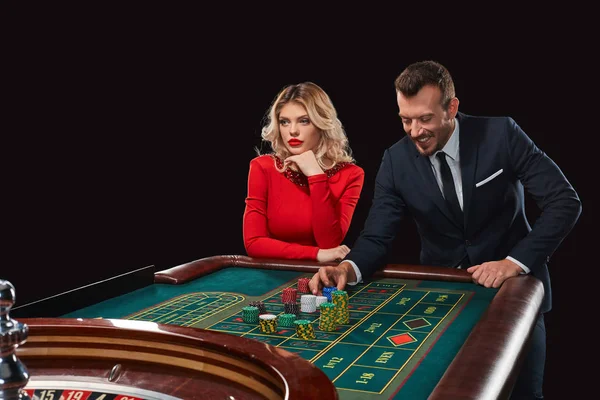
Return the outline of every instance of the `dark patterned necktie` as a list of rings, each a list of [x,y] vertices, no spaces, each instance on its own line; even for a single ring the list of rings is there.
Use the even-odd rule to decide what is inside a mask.
[[[443,189],[443,193],[446,200],[451,211],[457,220],[462,226],[464,222],[463,212],[460,206],[457,195],[455,190],[455,186],[451,171],[446,159],[446,153],[440,152],[435,156],[439,159],[441,167],[440,166]]]

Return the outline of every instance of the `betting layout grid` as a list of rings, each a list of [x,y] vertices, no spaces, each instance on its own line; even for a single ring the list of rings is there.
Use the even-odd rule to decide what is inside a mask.
[[[417,288],[407,290],[404,284],[373,282],[363,286],[348,289],[353,303],[347,302],[349,320],[344,324],[338,324],[332,331],[308,329],[312,335],[292,330],[282,327],[266,331],[253,322],[245,322],[243,313],[237,313],[205,328],[224,332],[257,340],[297,353],[320,367],[335,384],[338,389],[346,389],[356,392],[375,394],[383,393],[414,356],[427,351],[426,342],[432,344],[435,340],[435,331],[439,336],[443,321],[448,322],[448,317],[464,299],[465,293],[453,293]],[[287,314],[284,301],[290,288],[286,288],[260,302],[252,302],[260,314],[283,316]],[[324,312],[321,307],[321,315],[300,310],[298,318],[303,321],[319,324]],[[384,329],[387,333],[371,340],[369,334],[376,334]],[[385,321],[375,321],[368,318],[384,316]],[[330,288],[333,296],[337,288]],[[298,288],[304,284],[299,279]]]
[[[184,295],[131,315],[126,318],[200,327],[257,340],[294,352],[319,366],[335,384],[338,389],[348,389],[356,392],[382,394],[414,357],[427,350],[426,342],[433,343],[444,321],[461,302],[465,294],[418,288],[406,288],[404,283],[386,283],[387,280],[349,287],[347,293],[352,302],[347,301],[344,307],[347,311],[349,319],[346,324],[336,323],[333,330],[321,329],[322,303],[317,311],[315,296],[302,294],[308,292],[308,278],[299,278],[296,283],[280,290],[275,289],[262,300],[245,304],[241,311],[221,318],[225,312],[245,301],[245,297],[234,293],[218,292],[201,292]],[[245,322],[243,308],[256,307],[259,317],[265,315],[265,323]],[[290,300],[293,291],[309,298],[298,311],[297,301]],[[291,314],[295,328],[279,325],[286,314]],[[324,288],[324,294],[339,292],[334,288]],[[370,334],[377,335],[382,329],[386,333],[373,338]],[[387,317],[385,321],[373,321],[381,316]],[[219,322],[206,323],[216,316]],[[319,324],[319,329],[314,329],[313,325]]]

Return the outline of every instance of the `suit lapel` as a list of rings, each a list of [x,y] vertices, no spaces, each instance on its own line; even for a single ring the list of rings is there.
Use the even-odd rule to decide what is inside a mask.
[[[463,210],[465,221],[465,231],[467,233],[469,212],[471,208],[475,176],[478,158],[478,150],[477,133],[473,126],[473,121],[459,112],[457,116],[459,122],[460,130],[460,149],[459,147],[463,192]]]
[[[462,230],[464,228],[455,219],[448,206],[439,188],[439,186],[435,178],[429,158],[421,155],[420,154],[413,145],[416,167],[420,174],[426,194],[436,205],[445,216],[454,224]]]

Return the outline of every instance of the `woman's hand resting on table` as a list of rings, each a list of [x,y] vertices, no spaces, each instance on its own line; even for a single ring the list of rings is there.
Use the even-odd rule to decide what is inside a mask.
[[[317,256],[317,262],[325,262],[340,261],[344,259],[346,255],[351,251],[346,245],[340,245],[340,246],[328,249],[319,249]]]

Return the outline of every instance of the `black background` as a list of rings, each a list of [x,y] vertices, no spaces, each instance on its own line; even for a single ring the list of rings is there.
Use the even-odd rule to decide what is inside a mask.
[[[565,360],[571,351],[573,310],[565,304],[578,292],[573,287],[575,271],[584,264],[584,241],[591,238],[590,206],[583,188],[587,152],[592,145],[586,128],[589,110],[584,99],[587,85],[593,79],[577,45],[588,36],[584,29],[565,31],[550,23],[543,32],[531,28],[527,20],[509,19],[483,33],[484,22],[465,26],[460,34],[442,25],[409,27],[382,11],[380,23],[370,12],[354,18],[298,10],[251,18],[239,7],[218,15],[199,7],[186,9],[174,5],[155,7],[139,4],[130,9],[82,8],[3,10],[11,23],[4,36],[3,55],[7,126],[2,147],[5,187],[6,264],[1,267],[0,277],[10,280],[17,288],[17,304],[23,304],[154,263],[160,270],[209,255],[243,254],[242,223],[248,164],[260,143],[261,122],[274,96],[286,84],[312,80],[328,92],[345,127],[357,162],[367,172],[364,189],[345,243],[351,246],[359,233],[370,206],[375,176],[383,151],[404,135],[397,113],[393,81],[403,68],[414,61],[433,59],[445,64],[454,78],[461,111],[473,115],[511,115],[545,153],[556,162],[581,196],[584,211],[577,225],[554,255],[549,265],[554,289],[554,309],[547,314],[548,346],[546,397],[553,400],[564,387],[560,379],[566,375]],[[413,223],[408,221],[398,236],[390,262],[418,263],[419,243]],[[532,224],[540,212],[527,200]]]

